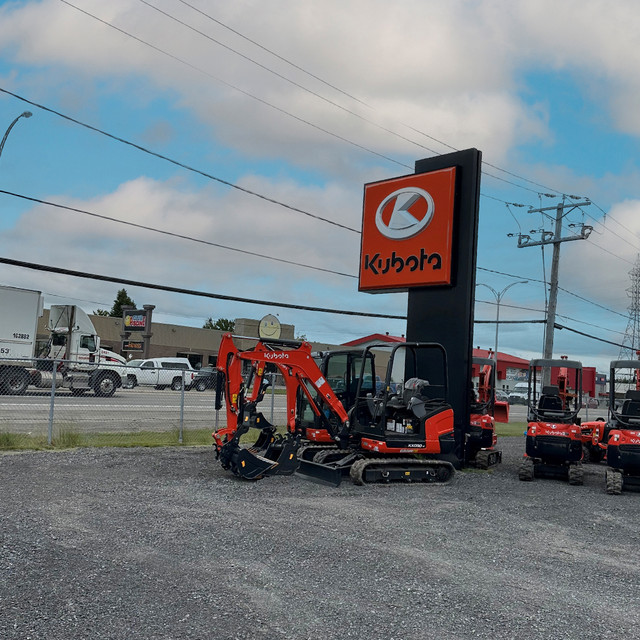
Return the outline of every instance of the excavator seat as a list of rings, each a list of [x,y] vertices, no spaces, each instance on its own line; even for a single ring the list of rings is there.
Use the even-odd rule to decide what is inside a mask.
[[[640,422],[640,391],[636,390],[628,390],[625,394],[625,398],[622,405],[620,413],[621,417],[625,419],[630,425],[634,425],[635,428]]]
[[[563,417],[565,412],[563,406],[559,393],[559,388],[556,386],[544,386],[538,404],[538,408],[537,412],[540,417],[551,418],[559,418]]]

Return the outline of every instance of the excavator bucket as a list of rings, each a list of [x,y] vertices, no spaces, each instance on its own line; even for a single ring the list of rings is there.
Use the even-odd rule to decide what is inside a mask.
[[[494,418],[496,422],[505,423],[509,423],[509,403],[505,401],[495,401],[494,406]]]
[[[284,436],[274,435],[270,429],[265,429],[260,434],[259,438],[252,447],[241,447],[235,438],[223,446],[220,452],[220,458],[225,468],[229,468],[238,476],[245,479],[254,480],[273,475],[292,475],[297,469],[299,463],[296,454],[300,444],[300,438],[291,434]]]

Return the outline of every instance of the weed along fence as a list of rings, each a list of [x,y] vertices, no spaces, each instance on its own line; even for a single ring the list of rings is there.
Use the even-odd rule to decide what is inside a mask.
[[[212,443],[211,433],[217,427],[226,426],[226,412],[215,410],[215,384],[204,382],[198,375],[182,369],[173,369],[167,378],[165,369],[148,368],[144,373],[126,365],[121,367],[113,387],[98,383],[97,377],[79,373],[81,365],[91,374],[91,367],[84,363],[72,363],[61,360],[44,362],[36,360],[10,361],[0,358],[0,449],[53,447],[58,448],[81,446],[116,446],[207,445]],[[275,425],[284,425],[286,416],[285,396],[274,386],[267,393],[261,407],[265,418]],[[136,374],[136,384],[131,383],[132,372]]]

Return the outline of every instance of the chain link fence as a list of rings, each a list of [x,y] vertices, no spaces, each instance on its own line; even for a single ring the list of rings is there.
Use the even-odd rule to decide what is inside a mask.
[[[201,445],[212,444],[211,432],[216,428],[226,426],[226,413],[215,409],[215,385],[210,376],[206,381],[196,372],[180,370],[170,372],[171,380],[156,377],[156,384],[136,377],[137,383],[132,385],[130,375],[140,373],[132,367],[120,366],[105,370],[80,362],[41,360],[8,360],[0,358],[0,449],[94,446],[138,446]],[[283,425],[286,421],[285,395],[273,386],[267,393],[259,409],[272,424]],[[157,369],[144,372],[150,377],[166,375],[168,371]],[[108,371],[112,383],[116,378],[114,370],[118,375],[113,387],[104,382]]]

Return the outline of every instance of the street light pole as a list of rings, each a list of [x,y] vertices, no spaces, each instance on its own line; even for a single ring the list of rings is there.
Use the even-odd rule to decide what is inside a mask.
[[[499,325],[500,303],[504,294],[505,294],[508,289],[518,284],[525,284],[529,281],[517,281],[510,284],[499,292],[498,292],[492,287],[483,283],[478,283],[478,286],[484,286],[490,290],[494,295],[496,299],[496,323],[495,340],[494,359],[496,363],[496,375],[497,377],[498,355],[498,345]]]
[[[10,132],[19,119],[22,117],[28,118],[32,116],[32,112],[26,111],[16,117],[7,129],[0,143],[0,156],[1,156],[6,141]]]

